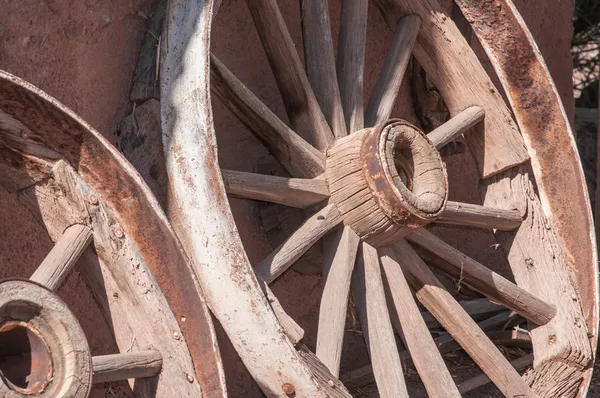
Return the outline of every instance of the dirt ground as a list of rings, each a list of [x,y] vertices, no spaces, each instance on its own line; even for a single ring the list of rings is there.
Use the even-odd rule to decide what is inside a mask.
[[[142,38],[146,30],[153,0],[0,0],[0,68],[31,82],[69,106],[112,142],[117,142],[117,125],[131,110],[128,94]],[[212,48],[222,61],[283,120],[287,119],[274,79],[243,0],[225,0],[213,26]],[[569,115],[573,115],[572,72],[570,53],[571,19],[574,0],[551,0],[541,9],[536,2],[517,0],[517,5],[538,43],[558,87]],[[51,247],[50,239],[15,199],[0,188],[0,279],[11,276],[27,277]],[[256,166],[268,156],[266,149],[217,101],[213,101],[215,124],[220,150],[221,167],[246,171],[256,171]],[[305,344],[314,349],[321,282],[320,276],[300,274],[292,271],[283,276],[272,287],[285,308],[306,331]],[[94,355],[115,352],[116,347],[95,303],[85,288],[82,278],[75,271],[59,293],[73,309],[85,329]],[[263,228],[257,203],[232,199],[231,206],[250,260],[259,261],[272,250]],[[369,98],[392,35],[377,9],[371,5],[369,9],[365,98]],[[448,242],[479,260],[501,269],[504,263],[490,244],[494,243],[491,234],[466,228],[437,228]],[[469,156],[446,157],[450,178],[451,200],[479,203],[473,162]],[[224,337],[221,343],[231,396],[262,396],[230,345]],[[345,337],[342,372],[359,367],[368,362],[361,334],[349,330]],[[280,0],[279,4],[300,54],[302,51],[298,0]],[[410,85],[405,82],[392,116],[417,123],[411,104]],[[330,0],[333,33],[337,36],[340,3]],[[96,396],[115,394],[121,385],[105,389],[101,386],[94,391]],[[478,391],[478,396],[493,396],[494,388]],[[412,375],[414,390],[419,391],[418,377]],[[451,1],[443,1],[449,10]],[[482,55],[480,47],[475,44],[476,50]]]

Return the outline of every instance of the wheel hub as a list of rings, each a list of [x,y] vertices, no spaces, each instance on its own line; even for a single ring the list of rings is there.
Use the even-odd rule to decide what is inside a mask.
[[[339,140],[328,150],[326,173],[331,193],[331,201],[337,205],[346,225],[350,226],[365,241],[376,247],[386,245],[407,235],[413,230],[431,222],[443,212],[448,196],[448,185],[446,168],[438,151],[425,134],[414,126],[403,120],[392,119],[385,123],[355,133]]]

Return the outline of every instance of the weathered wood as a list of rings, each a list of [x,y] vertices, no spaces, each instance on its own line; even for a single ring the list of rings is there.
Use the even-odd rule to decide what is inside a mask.
[[[76,224],[67,228],[51,250],[30,278],[30,280],[41,284],[51,290],[57,290],[62,284],[75,264],[79,259],[84,250],[86,250],[92,240],[92,232],[89,227],[80,224]]]
[[[430,232],[424,229],[420,229],[407,236],[407,240],[418,245],[431,252],[445,261],[433,265],[449,265],[441,270],[500,304],[520,314],[537,325],[544,325],[551,321],[557,312],[557,308],[549,300],[544,301],[528,291],[520,287],[454,248],[447,244]]]
[[[92,364],[93,370],[92,377],[93,383],[99,383],[130,379],[144,378],[154,376],[160,373],[163,361],[161,353],[155,350],[149,350],[145,351],[134,352],[97,356],[92,357]]]
[[[411,355],[412,360],[429,395],[435,397],[460,397],[458,390],[418,308],[402,270],[395,259],[396,255],[392,248],[384,247],[379,249],[380,257],[387,289],[393,300],[393,307],[389,308],[399,318],[406,346]]]
[[[259,281],[267,299],[274,313],[290,341],[295,345],[304,337],[304,330],[286,313],[281,304],[269,287],[267,283],[263,281]]]
[[[362,257],[357,261],[352,281],[353,295],[361,326],[369,351],[374,377],[381,397],[408,397],[401,363],[388,311],[377,250],[363,241],[362,246]]]
[[[329,14],[329,7],[328,0],[301,0],[301,17],[306,70],[308,78],[317,100],[328,123],[336,137],[347,136],[347,132],[337,79]]]
[[[398,20],[393,38],[377,81],[371,98],[365,113],[365,126],[370,127],[384,122],[388,120],[392,111],[409,61],[411,57],[413,48],[421,25],[421,18],[416,15],[407,15]]]
[[[452,115],[456,115],[467,108],[476,105],[485,109],[485,123],[475,126],[472,132],[465,137],[470,150],[476,160],[480,174],[483,179],[526,161],[529,157],[522,138],[502,97],[495,87],[473,51],[455,24],[447,15],[444,9],[437,0],[375,0],[389,26],[395,29],[398,17],[407,14],[415,14],[421,16],[422,24],[413,52],[419,63],[426,71],[427,75],[440,91]]]
[[[323,276],[324,286],[320,304],[318,330],[316,348],[316,355],[331,372],[336,378],[339,373],[350,286],[359,245],[359,237],[350,227],[345,226],[341,229],[332,232],[328,237],[326,249],[323,258]]]
[[[461,394],[465,394],[476,389],[485,385],[491,382],[488,376],[484,374],[481,374],[465,381],[459,384],[458,388]],[[521,370],[527,367],[532,366],[534,357],[532,353],[523,356],[512,361],[509,363],[517,370]]]
[[[398,260],[415,290],[418,299],[440,322],[444,327],[473,359],[506,396],[535,397],[527,384],[514,369],[506,359],[469,316],[458,304],[433,273],[414,251],[406,241],[400,240],[394,246]]]
[[[211,90],[232,112],[242,122],[255,134],[292,176],[297,177],[310,178],[315,177],[323,173],[325,165],[325,156],[307,142],[288,127],[240,81],[213,55],[211,55]]]
[[[492,302],[488,299],[483,298],[479,299],[458,301],[458,302],[466,313],[474,319],[480,319],[488,314],[507,311],[504,306]],[[428,328],[436,328],[440,326],[439,322],[435,318],[430,312],[422,312],[421,314]]]
[[[255,273],[258,278],[268,283],[272,282],[291,266],[311,247],[328,232],[336,226],[342,221],[340,214],[335,205],[329,205],[307,219],[305,223],[284,242],[263,260],[254,266]]]
[[[350,133],[360,130],[364,127],[364,103],[363,94],[366,39],[368,6],[368,0],[343,0],[342,5],[340,23],[340,29],[338,38],[337,61],[336,68],[340,94],[344,113],[347,130]]]
[[[280,177],[271,175],[266,175],[221,169],[221,173],[226,191],[229,195],[242,198],[271,202],[293,207],[304,208],[314,205],[325,200],[329,197],[329,192],[327,183],[323,178],[304,179]]]
[[[303,137],[312,137],[311,143],[321,150],[327,148],[333,141],[334,137],[327,123],[307,77],[302,64],[278,6],[276,0],[247,0],[246,3],[250,11],[276,80],[281,94],[293,129]]]
[[[524,219],[518,210],[508,210],[466,203],[448,201],[442,215],[434,221],[438,223],[488,228],[509,231],[519,227]]]
[[[327,393],[328,397],[335,398],[351,398],[352,396],[347,389],[329,370],[319,359],[316,355],[309,350],[304,344],[298,344],[298,351],[299,355],[310,369],[313,375],[321,384]]]
[[[485,116],[485,110],[479,106],[472,106],[464,110],[439,127],[427,134],[428,137],[436,147],[439,149],[451,142],[458,136],[468,131],[483,120]]]

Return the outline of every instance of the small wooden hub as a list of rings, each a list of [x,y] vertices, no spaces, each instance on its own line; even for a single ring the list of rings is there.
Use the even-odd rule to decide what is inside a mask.
[[[406,121],[398,120],[391,120],[383,124],[356,132],[339,140],[328,150],[326,173],[331,194],[331,202],[336,204],[344,219],[344,223],[349,226],[365,241],[376,247],[388,244],[409,234],[412,230],[432,221],[442,213],[446,204],[448,193],[447,171],[439,153],[424,133]]]

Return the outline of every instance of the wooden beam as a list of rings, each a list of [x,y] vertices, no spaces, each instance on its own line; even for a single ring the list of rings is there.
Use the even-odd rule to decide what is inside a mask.
[[[508,210],[466,203],[448,201],[442,215],[434,222],[445,224],[468,226],[495,229],[505,231],[509,231],[519,227],[521,225],[523,218],[520,212],[516,210]]]
[[[368,6],[368,0],[344,0],[342,4],[338,41],[337,62],[337,75],[342,104],[346,122],[347,130],[350,133],[360,130],[364,127],[364,103],[363,94],[366,39]]]
[[[342,221],[340,214],[335,205],[329,205],[324,208],[307,219],[305,223],[284,242],[262,261],[253,267],[257,277],[268,283],[272,282],[291,266],[309,249],[322,237]]]
[[[118,354],[95,356],[92,359],[92,363],[93,373],[92,377],[93,383],[100,383],[131,379],[151,377],[160,373],[163,361],[161,353],[155,350],[144,351]]]
[[[327,123],[307,77],[300,59],[296,51],[294,43],[286,26],[276,0],[247,0],[246,2],[263,45],[285,105],[292,127],[296,131],[303,137],[311,137],[314,145],[321,150],[326,148],[333,142],[334,137]]]
[[[480,374],[459,384],[458,388],[461,394],[465,394],[476,389],[485,385],[491,382],[488,376],[484,374]],[[517,370],[521,370],[525,368],[533,365],[533,353],[530,353],[514,360],[509,363]]]
[[[405,343],[417,370],[429,396],[438,397],[460,397],[458,390],[418,308],[402,270],[395,258],[395,252],[389,247],[379,248],[381,262],[385,277],[383,277],[393,301],[393,307],[389,309],[394,312],[401,324]]]
[[[58,289],[82,254],[92,241],[92,230],[87,226],[79,224],[75,224],[67,228],[61,237],[57,241],[53,248],[33,274],[29,280],[42,284],[52,291]]]
[[[415,15],[408,15],[399,19],[396,25],[394,36],[375,86],[372,96],[365,113],[365,126],[370,127],[384,122],[389,119],[392,111],[410,58],[421,23],[420,17]]]
[[[427,134],[427,136],[438,149],[440,149],[454,140],[458,136],[465,133],[483,120],[485,115],[484,109],[479,106],[471,106],[461,112],[439,127]]]
[[[325,156],[293,131],[272,112],[238,79],[233,75],[217,57],[211,54],[211,90],[230,110],[237,118],[253,132],[292,176],[297,177],[310,178],[315,177],[323,173],[325,166]]]
[[[551,321],[556,313],[556,308],[552,305],[545,302],[471,258],[447,244],[430,232],[422,228],[407,236],[407,240],[420,246],[446,261],[434,264],[437,266],[444,266],[440,269],[475,290],[485,295],[494,301],[511,309],[537,325],[543,325]]]
[[[318,178],[308,179],[289,178],[276,176],[221,169],[221,173],[226,191],[229,195],[241,198],[263,201],[280,204],[292,207],[305,208],[316,204],[325,200],[329,197],[329,192],[327,182],[323,179]]]

